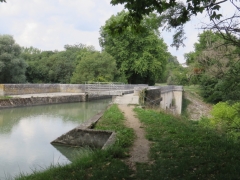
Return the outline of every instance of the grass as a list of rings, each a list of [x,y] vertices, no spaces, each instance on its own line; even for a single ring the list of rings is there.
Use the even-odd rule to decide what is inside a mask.
[[[141,121],[145,124],[147,133],[147,139],[152,140],[151,155],[150,153],[151,159],[154,163],[150,165],[144,164],[139,164],[137,170],[137,179],[185,179],[183,180],[192,179],[229,179],[240,179],[240,160],[239,153],[240,143],[235,143],[224,134],[220,134],[210,129],[204,128],[196,122],[182,119],[178,119],[173,116],[151,110],[145,110],[137,108],[135,109]]]
[[[182,117],[188,118],[189,116],[189,112],[188,114],[187,109],[188,105],[192,103],[190,100],[185,97],[185,92],[183,92],[182,101],[182,115],[181,113]]]
[[[70,164],[63,166],[52,166],[48,168],[42,172],[33,172],[33,174],[29,175],[22,174],[15,179],[20,180],[55,180],[90,179],[95,180],[102,179],[129,179],[132,172],[124,162],[122,162],[122,159],[128,156],[128,149],[132,144],[134,137],[133,130],[124,126],[124,117],[115,104],[106,111],[100,121],[95,128],[104,130],[102,129],[112,130],[117,133],[117,138],[116,142],[112,147],[105,150],[95,150],[90,152],[88,151],[82,154],[78,157]]]
[[[201,90],[200,91],[200,86],[198,85],[192,85],[188,86],[184,86],[184,90],[190,92],[196,93],[199,94]]]
[[[11,99],[13,97],[7,96],[0,96],[0,100],[3,99]]]

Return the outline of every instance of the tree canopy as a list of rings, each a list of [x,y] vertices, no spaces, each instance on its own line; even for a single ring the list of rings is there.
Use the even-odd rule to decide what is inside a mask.
[[[0,83],[21,83],[26,81],[25,73],[27,66],[27,65],[24,60],[20,56],[21,51],[21,47],[17,44],[16,45],[15,41],[12,36],[8,35],[0,35]]]
[[[124,4],[124,7],[130,12],[124,18],[121,22],[117,23],[113,22],[110,26],[111,33],[121,32],[125,30],[129,26],[130,26],[137,30],[140,28],[141,30],[141,21],[147,16],[152,13],[156,13],[162,16],[162,25],[165,24],[165,29],[176,29],[175,33],[173,37],[173,41],[172,46],[178,47],[185,44],[183,42],[185,38],[184,25],[194,16],[200,14],[204,12],[209,16],[211,23],[203,27],[205,29],[211,29],[219,32],[229,43],[240,44],[239,23],[238,23],[240,7],[235,0],[195,0],[186,0],[182,1],[172,0],[167,1],[153,0],[140,0],[136,1],[132,0],[111,0],[112,5],[120,4]],[[229,1],[234,9],[235,8],[228,17],[223,17],[219,10]]]
[[[190,71],[191,79],[196,81],[201,86],[202,90],[202,95],[207,101],[215,103],[221,101],[236,100],[240,100],[239,92],[240,90],[240,84],[239,77],[240,71],[239,67],[240,63],[239,54],[239,47],[227,44],[225,44],[225,41],[220,34],[209,31],[206,31],[199,35],[199,40],[194,46],[196,50],[185,55]]]
[[[94,51],[96,52],[86,52],[86,53],[82,55],[81,59],[75,70],[71,79],[71,83],[84,83],[88,81],[97,82],[95,81],[106,82],[110,82],[114,80],[114,77],[117,73],[116,64],[115,60],[112,56],[105,52],[101,52]]]
[[[154,84],[157,79],[161,76],[164,70],[169,53],[167,51],[167,45],[165,44],[158,31],[157,28],[153,28],[157,21],[157,17],[154,15],[145,19],[144,18],[143,26],[148,30],[143,33],[135,34],[130,27],[121,34],[117,35],[113,35],[109,33],[108,24],[112,23],[112,21],[120,21],[129,13],[123,11],[114,16],[107,20],[105,26],[101,27],[100,34],[100,44],[102,48],[116,59],[117,67],[122,75],[124,75],[129,83],[141,83]]]
[[[86,52],[91,52],[95,51],[94,47],[85,45],[80,43],[81,44],[69,45],[64,46],[65,50],[61,51],[42,51],[36,48],[31,47],[27,48],[22,48],[22,52],[21,57],[23,57],[29,65],[26,72],[27,81],[33,83],[70,83],[71,78],[74,71],[81,58],[80,57]]]

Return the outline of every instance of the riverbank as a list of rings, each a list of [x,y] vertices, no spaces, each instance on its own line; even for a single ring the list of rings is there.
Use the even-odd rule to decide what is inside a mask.
[[[97,150],[87,154],[82,154],[71,164],[59,167],[51,167],[45,171],[39,173],[35,172],[29,176],[20,176],[17,180],[24,180],[63,179],[229,179],[239,179],[240,175],[240,162],[238,154],[240,143],[232,141],[225,133],[202,127],[199,122],[174,117],[174,116],[152,110],[135,108],[138,117],[143,124],[141,128],[144,128],[147,132],[146,137],[151,143],[150,148],[149,161],[145,163],[136,163],[136,169],[132,170],[128,165],[123,162],[130,157],[130,148],[133,144],[134,137],[133,130],[125,126],[125,120],[123,115],[116,105],[114,105],[106,111],[104,115],[95,128],[103,130],[114,130],[117,134],[117,141],[112,147],[106,150]]]

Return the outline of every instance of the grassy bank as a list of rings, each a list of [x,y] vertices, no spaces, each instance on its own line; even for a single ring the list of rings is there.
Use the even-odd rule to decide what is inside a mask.
[[[133,130],[124,126],[124,116],[119,110],[116,105],[112,105],[105,113],[98,124],[96,125],[95,129],[103,129],[112,130],[117,133],[117,141],[112,147],[107,150],[95,150],[91,152],[82,153],[70,164],[63,166],[54,166],[47,168],[47,170],[43,172],[33,172],[33,175],[26,176],[23,174],[16,178],[18,180],[64,180],[87,179],[129,179],[130,174],[132,173],[121,159],[125,158],[128,154],[128,147],[131,146],[134,138]]]
[[[147,138],[152,141],[151,158],[154,163],[151,165],[138,165],[138,170],[137,179],[216,179],[221,179],[225,180],[236,179],[240,179],[240,160],[239,153],[240,143],[235,143],[225,135],[213,130],[202,127],[198,122],[179,119],[177,119],[170,115],[153,111],[136,108],[136,111],[141,121],[145,124],[147,133]]]

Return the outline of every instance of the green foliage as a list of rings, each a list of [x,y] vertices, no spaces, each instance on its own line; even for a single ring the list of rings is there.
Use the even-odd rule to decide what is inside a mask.
[[[231,104],[224,102],[220,102],[214,106],[211,113],[213,117],[212,120],[215,124],[220,124],[223,126],[228,128],[228,130],[240,130],[240,102],[234,103],[235,104]]]
[[[114,76],[117,74],[116,64],[114,58],[107,53],[105,52],[99,53],[101,52],[95,52],[91,53],[86,53],[82,56],[80,61],[76,68],[76,69],[71,79],[71,83],[83,83],[87,81],[91,81],[96,82],[96,81],[105,82],[110,82],[114,80]]]
[[[72,75],[75,70],[77,65],[81,59],[81,56],[87,52],[93,52],[96,50],[91,46],[87,46],[83,44],[78,44],[74,45],[64,45],[65,51],[42,51],[38,49],[32,47],[28,48],[22,48],[21,57],[25,58],[29,65],[27,69],[26,75],[27,77],[27,81],[33,83],[70,83]]]
[[[27,62],[26,64],[25,60],[20,57],[21,49],[19,45],[15,43],[15,42],[12,36],[8,35],[0,35],[0,83],[21,83],[26,82],[25,72],[27,67]]]
[[[176,57],[170,55],[167,63],[165,71],[163,75],[159,81],[162,82],[167,82],[168,85],[184,85],[188,84],[188,79],[187,75],[188,71],[187,68],[182,67],[179,63]]]
[[[226,42],[219,33],[214,33],[211,31],[205,31],[199,35],[199,40],[194,46],[196,51],[184,55],[189,66],[189,71],[190,83],[195,84],[200,84],[202,91],[202,95],[206,101],[214,103],[221,101],[236,100],[236,101],[240,100],[240,94],[239,96],[240,88],[240,79],[239,81],[240,69],[239,48],[235,46],[227,45],[225,44]]]
[[[169,30],[170,29],[175,29],[176,31],[173,37],[173,41],[172,46],[179,48],[180,45],[184,45],[182,40],[186,39],[184,29],[184,24],[185,24],[192,19],[190,18],[194,15],[201,14],[204,10],[208,11],[209,19],[212,20],[218,20],[223,16],[219,12],[222,3],[226,2],[226,0],[219,2],[216,0],[212,0],[211,3],[207,0],[191,0],[179,1],[175,0],[165,1],[160,1],[152,0],[144,1],[138,2],[140,1],[124,0],[111,0],[111,4],[115,5],[118,4],[123,4],[126,9],[130,12],[124,16],[125,17],[118,21],[113,21],[109,23],[109,28],[110,33],[114,34],[123,32],[130,27],[136,31],[141,33],[144,28],[141,23],[144,19],[144,18],[152,13],[157,13],[161,15],[162,23],[159,24],[165,24],[164,28]]]
[[[200,122],[201,125],[208,128],[216,129],[221,132],[223,132],[227,134],[228,138],[232,139],[236,142],[239,142],[240,136],[240,102],[231,103],[229,102],[220,102],[215,105],[214,105],[212,110],[211,113],[212,117],[210,118],[203,118]]]
[[[153,15],[149,17],[144,19],[143,23],[143,27],[145,27],[145,31],[143,33],[137,34],[134,33],[131,28],[127,28],[127,30],[121,34],[112,35],[109,31],[111,31],[109,25],[114,22],[122,21],[128,13],[123,11],[114,16],[113,16],[106,22],[105,26],[101,27],[100,34],[101,34],[100,43],[102,48],[116,59],[117,67],[121,73],[119,74],[124,74],[128,81],[128,83],[150,84],[151,85],[155,84],[155,81],[160,78],[164,70],[167,59],[169,55],[167,51],[167,45],[163,41],[163,39],[159,37],[159,33],[157,29],[154,24],[158,23],[157,17]]]

